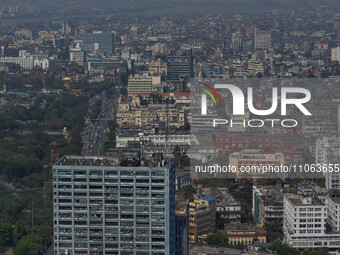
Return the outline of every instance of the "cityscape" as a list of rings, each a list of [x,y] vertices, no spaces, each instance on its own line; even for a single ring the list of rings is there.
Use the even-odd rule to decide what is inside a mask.
[[[340,255],[340,4],[334,0],[291,0],[284,2],[274,0],[154,1],[49,1],[4,1],[0,8],[0,165],[0,254],[7,255],[222,255]]]

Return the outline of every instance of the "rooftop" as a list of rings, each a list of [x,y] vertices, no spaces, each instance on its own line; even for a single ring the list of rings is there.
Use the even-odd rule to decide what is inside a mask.
[[[204,197],[200,199],[203,199],[201,200],[210,201],[215,200],[215,198],[211,197]]]
[[[55,165],[60,165],[60,166],[64,165],[68,165],[77,166],[77,165],[82,166],[114,166],[118,165],[116,161],[112,158],[105,157],[87,156],[70,156],[66,155],[68,156],[63,156],[60,160],[55,163]]]
[[[315,197],[308,197],[300,195],[292,194],[285,194],[285,197],[291,201],[295,206],[325,206],[325,205],[319,198]]]

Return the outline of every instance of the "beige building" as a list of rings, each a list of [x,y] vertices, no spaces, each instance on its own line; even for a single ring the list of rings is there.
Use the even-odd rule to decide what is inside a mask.
[[[337,48],[332,48],[331,55],[331,61],[335,61],[340,62],[340,47],[335,47]]]
[[[261,150],[255,149],[245,149],[239,152],[233,152],[229,157],[229,163],[231,168],[237,170],[237,177],[240,178],[251,177],[257,179],[261,175],[274,176],[278,176],[281,178],[285,178],[280,171],[273,171],[285,165],[284,164],[284,155],[281,153],[265,153]]]
[[[169,121],[169,124],[173,123],[175,126],[181,127],[185,125],[185,113],[183,109],[178,109],[174,107],[169,107],[167,111],[165,105],[152,105],[150,106],[133,107],[128,110],[119,110],[117,114],[117,122],[119,125],[126,124],[141,126],[149,124],[153,122],[164,122]],[[118,106],[123,108],[123,106]]]
[[[189,202],[189,243],[203,243],[208,235],[208,234],[216,232],[216,202],[215,198],[209,197],[202,197],[204,198],[194,200],[194,202]]]
[[[137,74],[128,79],[128,96],[137,96],[141,93],[146,93],[157,92],[161,85],[161,77],[160,75],[142,74]]]
[[[266,243],[266,233],[262,226],[260,225],[256,225],[240,223],[230,223],[232,224],[228,224],[223,232],[223,234],[227,236],[229,240],[229,244],[234,245],[245,245],[245,246],[256,243]]]
[[[149,72],[153,72],[155,74],[163,74],[167,75],[167,63],[162,61],[161,59],[156,59],[158,60],[154,60],[149,63]]]

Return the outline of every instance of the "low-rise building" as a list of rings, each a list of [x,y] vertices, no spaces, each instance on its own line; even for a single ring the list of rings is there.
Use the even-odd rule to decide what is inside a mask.
[[[266,223],[276,221],[282,222],[283,218],[283,194],[281,188],[278,186],[262,186],[254,185],[253,188],[252,204],[253,202],[252,211],[255,222],[260,223]]]
[[[161,60],[162,59],[156,59],[158,60],[154,60],[149,63],[149,72],[153,72],[155,74],[163,74],[167,75],[167,63]]]
[[[257,225],[240,223],[231,223],[226,226],[222,233],[227,236],[229,240],[229,244],[234,245],[247,245],[257,243],[266,243],[266,232],[261,225]]]
[[[261,150],[255,149],[245,149],[239,152],[234,152],[230,154],[229,159],[229,163],[231,168],[238,170],[236,174],[238,178],[246,177],[251,177],[255,179],[264,174],[265,169],[269,170],[265,173],[268,175],[270,174],[276,177],[284,178],[285,176],[281,173],[274,172],[270,172],[269,169],[276,167],[284,166],[284,157],[282,153],[265,153]]]

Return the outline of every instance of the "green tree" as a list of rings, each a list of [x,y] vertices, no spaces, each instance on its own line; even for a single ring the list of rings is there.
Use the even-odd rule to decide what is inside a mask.
[[[300,251],[291,247],[290,246],[279,242],[276,242],[271,246],[268,248],[277,254],[280,255],[299,255],[300,253]]]
[[[185,152],[181,150],[181,149],[177,144],[174,148],[173,153],[175,159],[176,165],[177,167],[181,167],[190,166],[190,159]]]
[[[228,246],[229,241],[228,237],[219,232],[217,232],[217,233],[209,235],[206,239],[207,244],[210,245],[221,247],[225,247]]]
[[[4,223],[0,223],[0,246],[10,246],[12,244],[13,240],[13,235],[12,226],[9,224]]]
[[[44,250],[44,248],[42,244],[35,236],[31,235],[25,235],[19,242],[14,251],[14,255],[39,255],[43,254]]]
[[[17,160],[11,160],[9,161],[8,161],[5,168],[5,172],[4,172],[7,178],[7,179],[11,180],[16,177],[19,178],[23,177],[24,176],[26,172],[26,168],[24,164],[21,161]]]
[[[194,197],[193,195],[197,193],[197,190],[193,187],[190,185],[191,186],[187,186],[183,187],[182,191],[184,195],[185,198],[188,199],[193,199]]]
[[[265,223],[265,227],[267,232],[268,240],[270,242],[274,242],[278,240],[282,240],[283,236],[283,233],[282,228],[283,230],[282,220],[278,220],[276,221]]]
[[[311,251],[313,250],[306,250],[302,252],[302,255],[328,255],[329,253],[328,254],[328,249],[326,248],[321,248],[319,249]]]

